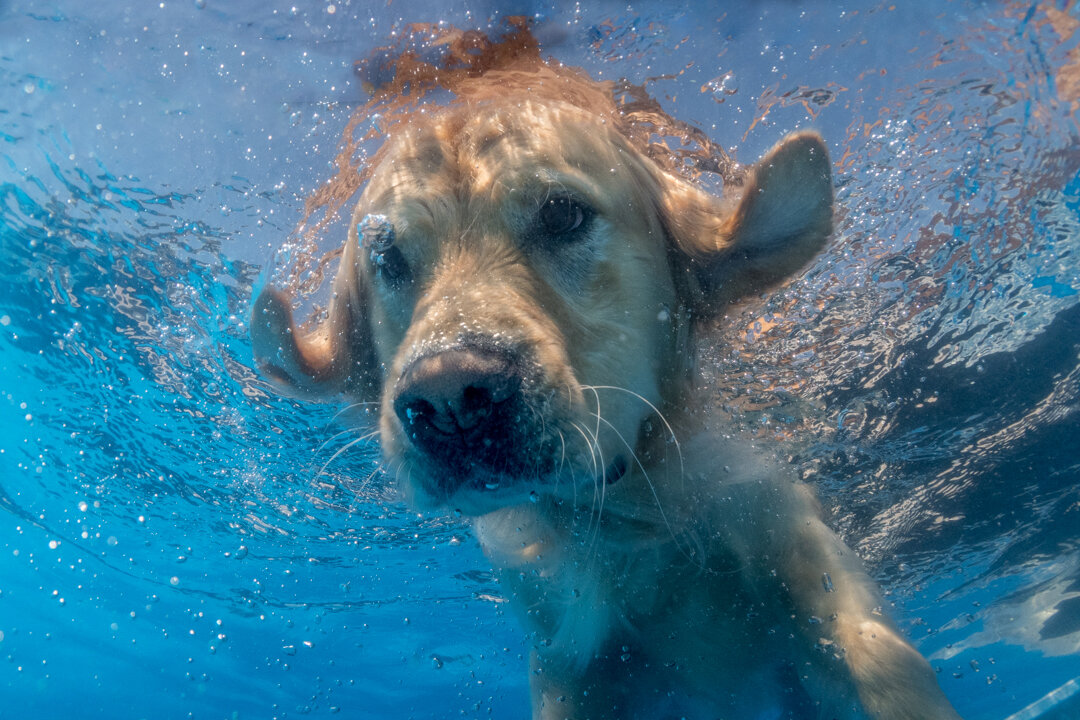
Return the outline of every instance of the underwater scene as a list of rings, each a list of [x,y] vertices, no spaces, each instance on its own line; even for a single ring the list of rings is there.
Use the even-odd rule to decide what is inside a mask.
[[[454,1],[443,4],[345,0],[171,0],[139,3],[0,0],[0,659],[0,718],[529,718],[532,641],[466,516],[406,504],[370,427],[352,422],[348,397],[316,402],[284,396],[252,358],[252,311],[260,288],[293,286],[299,318],[324,312],[350,207],[387,128],[382,88],[398,82],[387,59],[415,58],[434,65],[463,37],[484,49],[524,27],[542,57],[623,89],[624,101],[679,120],[663,146],[681,163],[683,144],[706,148],[716,167],[687,164],[686,176],[722,195],[727,167],[749,166],[793,130],[820,132],[832,159],[833,231],[822,252],[784,284],[733,303],[696,358],[696,372],[710,388],[712,421],[756,442],[786,447],[785,459],[817,493],[826,522],[863,561],[903,634],[929,662],[948,701],[968,720],[1063,720],[1080,717],[1080,6],[1074,2],[817,2],[673,3]],[[790,718],[778,705],[754,718]]]

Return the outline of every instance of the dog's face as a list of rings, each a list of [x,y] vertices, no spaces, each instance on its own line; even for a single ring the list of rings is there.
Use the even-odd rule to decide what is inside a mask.
[[[664,373],[672,366],[677,303],[661,222],[618,137],[575,108],[525,104],[467,118],[449,117],[396,139],[356,210],[354,227],[373,214],[393,226],[394,244],[384,251],[368,249],[359,234],[356,272],[369,289],[368,308],[376,357],[387,366],[381,400],[380,432],[385,455],[395,461],[408,495],[419,505],[448,504],[470,514],[526,499],[531,492],[579,492],[580,486],[617,481],[628,466],[642,420],[660,401]]]
[[[607,124],[574,106],[525,102],[459,107],[391,138],[355,210],[327,322],[309,334],[294,327],[285,298],[270,290],[259,299],[253,323],[256,356],[266,373],[301,392],[316,395],[341,391],[380,402],[379,427],[383,451],[410,500],[418,506],[449,506],[473,516],[546,494],[591,503],[596,489],[619,480],[633,468],[640,429],[647,418],[670,401],[685,374],[687,309],[699,313],[795,269],[817,250],[828,230],[831,195],[826,154],[817,136],[794,136],[773,151],[751,179],[740,203],[724,204],[659,170]]]

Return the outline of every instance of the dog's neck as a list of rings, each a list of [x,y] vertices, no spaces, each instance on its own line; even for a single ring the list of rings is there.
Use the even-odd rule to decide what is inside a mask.
[[[662,588],[680,587],[689,590],[706,585],[693,579],[704,573],[736,573],[743,558],[743,539],[729,532],[728,514],[736,512],[722,488],[743,485],[757,487],[772,469],[744,442],[718,440],[713,432],[701,432],[696,423],[671,429],[654,417],[643,426],[635,456],[623,478],[611,485],[596,484],[568,498],[545,494],[534,501],[496,511],[473,520],[476,534],[544,654],[562,657],[565,662],[586,664],[617,637],[632,639],[646,619],[677,611],[672,604],[693,602],[688,596],[673,597]],[[682,441],[676,444],[670,430]]]
[[[655,575],[659,569],[670,566],[677,554],[676,541],[665,527],[647,520],[638,521],[620,514],[588,511],[550,498],[525,505],[500,510],[476,519],[473,526],[486,553],[499,570],[502,583],[510,591],[539,647],[586,664],[609,638],[613,629],[631,622],[627,599],[618,593],[625,580],[630,587],[661,587],[654,577],[645,582],[629,577],[633,575]],[[639,595],[632,599],[634,614],[644,611],[658,600]]]
[[[638,461],[633,461],[624,476],[614,485],[599,484],[575,498],[544,496],[535,501],[499,510],[475,519],[474,528],[486,554],[499,569],[502,583],[508,588],[540,648],[576,663],[588,663],[616,631],[633,633],[638,617],[649,617],[665,597],[660,591],[673,573],[699,573],[707,561],[692,511],[693,499],[681,490],[686,487],[678,477],[682,470],[675,448],[665,453],[661,431],[639,443]],[[631,598],[623,588],[636,588]],[[653,591],[643,595],[643,587]]]

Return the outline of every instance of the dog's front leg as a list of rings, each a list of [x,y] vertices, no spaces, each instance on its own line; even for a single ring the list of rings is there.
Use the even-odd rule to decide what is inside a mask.
[[[814,676],[807,681],[824,686],[815,695],[826,698],[836,691],[828,685],[843,680],[839,675],[847,674],[855,687],[864,710],[875,720],[959,720],[958,715],[945,697],[928,662],[906,641],[884,613],[880,595],[872,580],[863,572],[859,558],[820,520],[816,501],[806,486],[794,486],[793,509],[797,523],[784,554],[782,574],[791,596],[800,630],[817,649]]]
[[[593,710],[603,688],[591,687],[588,670],[575,672],[564,662],[542,656],[539,651],[534,649],[531,654],[530,661],[531,676],[532,720],[599,720],[607,715],[596,715]]]

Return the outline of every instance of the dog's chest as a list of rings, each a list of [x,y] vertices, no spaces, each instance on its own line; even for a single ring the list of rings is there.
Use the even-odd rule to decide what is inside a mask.
[[[628,545],[600,535],[591,537],[528,536],[520,544],[535,551],[528,561],[503,569],[504,582],[531,635],[542,672],[564,676],[575,694],[591,697],[599,709],[621,706],[636,709],[634,717],[715,717],[716,708],[726,708],[736,717],[757,717],[755,709],[775,705],[784,685],[784,658],[791,658],[790,629],[776,606],[780,587],[746,572],[745,561],[717,545],[696,547],[662,532]],[[521,539],[524,528],[519,524],[514,533]]]

